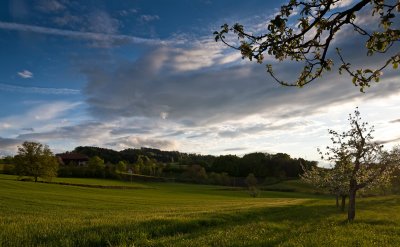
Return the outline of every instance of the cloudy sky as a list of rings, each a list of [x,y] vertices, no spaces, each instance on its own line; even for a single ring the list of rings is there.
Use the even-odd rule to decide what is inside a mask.
[[[147,147],[203,154],[243,154],[255,151],[268,152],[285,152],[293,156],[318,160],[317,148],[329,145],[328,129],[346,130],[348,115],[358,106],[364,119],[374,125],[376,139],[385,142],[387,148],[400,143],[400,78],[398,70],[387,70],[379,84],[375,84],[363,94],[351,84],[351,77],[334,72],[303,88],[289,88],[278,85],[266,73],[265,66],[243,60],[239,53],[213,41],[212,33],[224,23],[241,23],[255,31],[265,30],[265,22],[275,14],[282,1],[249,0],[245,1],[217,0],[126,1],[26,0],[6,0],[0,3],[0,155],[13,154],[19,144],[25,140],[37,141],[48,144],[55,153],[70,150],[79,145],[101,146],[118,150],[129,148]],[[344,30],[335,40],[334,45],[342,47],[350,61],[358,66],[366,65],[374,67],[384,58],[377,56],[366,58],[361,38],[353,36],[351,30]],[[295,77],[297,67],[291,63],[271,61],[279,74],[288,79]],[[371,26],[377,21],[360,16],[360,23]],[[354,3],[345,0],[343,6]],[[335,53],[330,53],[335,61]]]

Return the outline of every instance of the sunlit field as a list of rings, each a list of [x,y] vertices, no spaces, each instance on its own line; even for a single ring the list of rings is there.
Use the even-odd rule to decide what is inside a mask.
[[[7,246],[400,246],[400,197],[393,196],[358,199],[356,221],[350,224],[345,221],[346,214],[338,211],[334,206],[334,200],[329,197],[303,193],[262,191],[259,198],[251,198],[245,190],[230,190],[225,187],[168,183],[134,183],[106,180],[84,179],[58,179],[54,181],[63,182],[114,186],[126,185],[128,189],[95,188],[16,181],[16,176],[0,175],[0,246]]]

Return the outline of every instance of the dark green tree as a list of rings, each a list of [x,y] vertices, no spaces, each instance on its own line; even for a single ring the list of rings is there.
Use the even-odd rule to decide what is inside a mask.
[[[125,172],[127,169],[127,162],[123,161],[119,161],[117,165],[116,166],[116,170],[120,172]]]
[[[273,165],[271,161],[270,163],[270,158],[266,156],[266,154],[258,152],[254,153],[250,153],[243,156],[240,161],[240,174],[244,177],[250,173],[257,174],[257,176],[261,177],[265,177],[271,175],[273,172]]]
[[[88,168],[91,173],[92,173],[91,175],[95,177],[104,177],[105,175],[105,164],[103,159],[102,159],[98,156],[94,156],[88,160]]]
[[[266,25],[268,29],[267,33],[256,34],[249,31],[242,25],[237,23],[232,26],[225,24],[221,26],[221,31],[214,31],[215,41],[221,41],[228,46],[241,51],[242,57],[262,63],[266,55],[274,57],[277,61],[290,60],[304,63],[303,68],[294,82],[287,82],[280,79],[274,72],[272,65],[267,64],[267,72],[281,85],[301,87],[313,81],[332,69],[333,61],[329,52],[332,48],[333,41],[339,32],[346,28],[353,30],[354,35],[359,35],[358,40],[367,40],[364,44],[359,45],[366,47],[366,51],[369,56],[379,53],[387,53],[386,60],[380,65],[373,69],[369,68],[354,69],[350,63],[346,62],[340,48],[336,47],[340,64],[338,68],[339,72],[345,71],[353,77],[353,83],[363,92],[365,87],[370,87],[370,81],[378,82],[383,70],[391,65],[396,69],[400,61],[400,53],[396,45],[400,40],[399,20],[400,2],[389,0],[361,0],[347,6],[341,6],[342,0],[310,0],[306,1],[296,0],[290,0],[288,4],[281,6],[280,12],[270,21]],[[380,25],[375,28],[375,25],[367,25],[358,20],[362,19],[361,10],[368,14],[370,18],[376,18]],[[236,42],[228,37],[229,32],[238,38]],[[393,47],[394,54],[387,52]]]
[[[91,169],[104,169],[105,163],[104,165],[104,160],[97,156],[93,156],[95,157],[90,158],[88,162],[88,168]]]
[[[206,171],[203,166],[197,165],[192,165],[187,167],[185,172],[184,173],[185,178],[187,178],[194,181],[198,183],[203,182],[208,178]]]
[[[240,158],[235,155],[222,155],[214,159],[214,161],[212,165],[213,171],[218,172],[218,173],[225,172],[229,174],[231,176],[239,176],[239,172]]]
[[[15,170],[18,176],[32,176],[37,183],[38,178],[49,179],[53,177],[57,176],[58,162],[56,158],[51,151],[48,146],[37,142],[29,142],[25,141],[22,145],[18,147],[18,154],[14,157],[15,165]]]

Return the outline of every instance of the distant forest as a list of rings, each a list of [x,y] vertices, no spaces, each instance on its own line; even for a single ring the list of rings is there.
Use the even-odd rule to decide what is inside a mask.
[[[140,157],[143,161],[150,160],[154,163],[163,164],[163,173],[175,173],[190,166],[199,166],[205,169],[206,173],[226,173],[230,176],[235,177],[245,177],[252,173],[259,177],[299,177],[303,172],[302,166],[307,169],[318,165],[316,161],[310,161],[300,158],[291,158],[290,155],[283,153],[271,154],[258,152],[246,154],[242,158],[235,155],[224,155],[218,156],[182,153],[177,151],[164,151],[157,149],[150,148],[130,149],[126,149],[121,151],[117,151],[110,149],[96,147],[80,146],[75,148],[72,152],[83,154],[89,157],[99,156],[106,163],[116,164],[123,160],[129,164],[137,164]]]
[[[310,161],[300,158],[293,158],[289,155],[284,153],[279,153],[273,154],[257,152],[247,154],[241,157],[234,155],[224,155],[218,156],[184,153],[176,151],[164,151],[152,148],[128,149],[120,151],[98,147],[80,146],[71,151],[63,154],[71,153],[84,155],[88,160],[84,165],[71,161],[65,164],[61,161],[57,173],[59,177],[92,177],[129,180],[158,181],[172,181],[241,186],[246,186],[246,177],[251,176],[257,177],[258,182],[265,183],[269,183],[283,179],[293,178],[297,178],[307,170],[317,166],[317,161]],[[17,174],[14,165],[14,157],[6,157],[0,160],[0,164],[3,163],[2,173],[13,174]]]

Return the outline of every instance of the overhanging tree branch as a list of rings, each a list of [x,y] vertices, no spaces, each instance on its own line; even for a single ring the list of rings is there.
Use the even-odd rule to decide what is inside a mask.
[[[368,0],[362,0],[350,7],[337,9],[340,0],[330,0],[326,1],[320,0],[301,1],[291,0],[289,4],[282,6],[280,12],[268,24],[268,33],[260,35],[255,35],[245,30],[243,25],[237,23],[231,27],[226,24],[222,25],[220,31],[214,32],[215,40],[223,42],[227,46],[240,51],[243,57],[251,61],[255,59],[258,63],[262,63],[264,59],[264,54],[275,57],[278,61],[289,60],[304,63],[303,68],[294,82],[287,82],[280,79],[275,73],[271,64],[267,64],[267,72],[279,83],[286,86],[296,86],[301,87],[322,76],[324,72],[331,70],[333,66],[333,60],[327,56],[333,41],[338,32],[346,26],[352,27],[357,34],[368,37],[366,44],[368,55],[372,56],[375,52],[386,53],[395,43],[400,41],[400,31],[394,28],[393,23],[396,17],[395,11],[400,11],[400,1]],[[391,63],[395,69],[400,62],[399,54],[387,59],[383,66],[375,70],[362,69],[355,72],[351,70],[350,64],[345,62],[343,55],[338,51],[341,64],[339,72],[345,71],[353,77],[353,82],[363,92],[365,87],[369,87],[371,81],[378,82],[383,70]],[[371,15],[377,15],[380,23],[379,30],[368,31],[357,23],[357,14],[362,10],[367,8],[371,9]],[[232,32],[238,39],[239,44],[229,42],[226,36]],[[294,25],[292,20],[297,17],[298,24]]]

